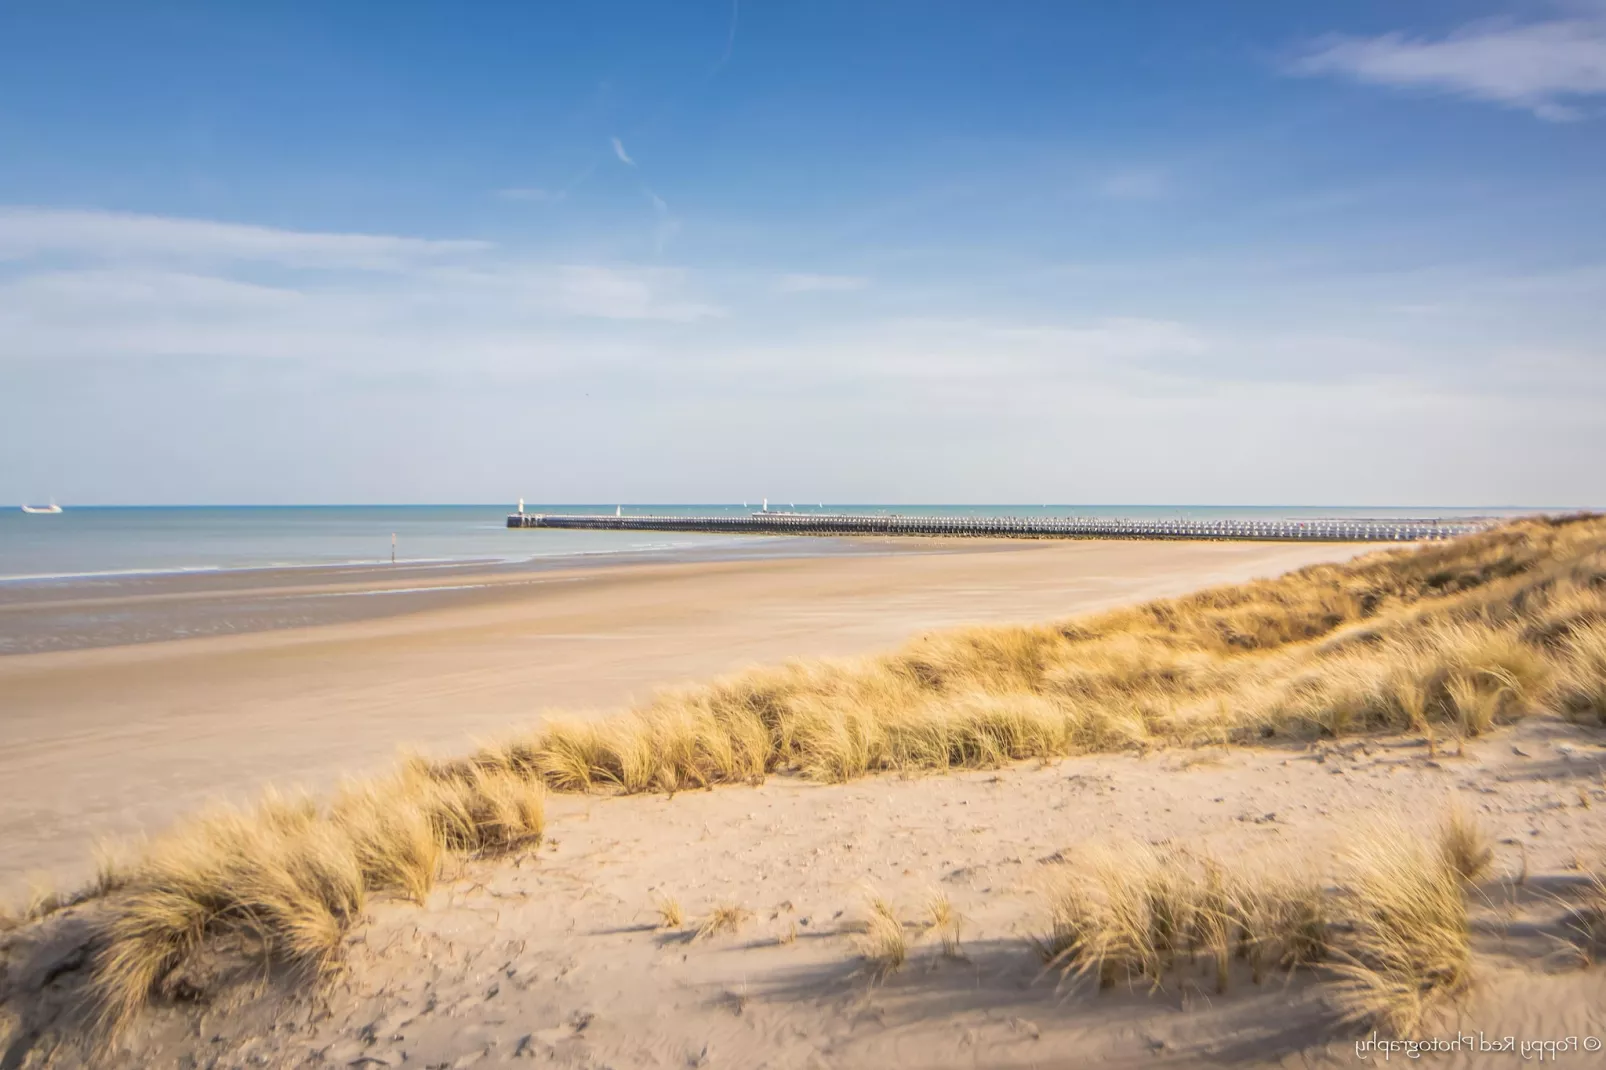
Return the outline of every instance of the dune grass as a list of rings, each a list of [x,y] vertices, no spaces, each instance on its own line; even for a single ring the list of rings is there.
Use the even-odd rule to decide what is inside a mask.
[[[500,852],[540,839],[544,826],[544,783],[486,765],[433,766],[414,760],[392,777],[348,786],[327,804],[270,795],[252,810],[219,808],[187,823],[157,842],[124,873],[99,922],[92,978],[98,1023],[109,1036],[130,1020],[169,971],[194,957],[208,941],[227,936],[263,963],[288,967],[310,976],[325,976],[336,966],[342,938],[362,912],[369,892],[386,891],[419,901],[429,893],[445,852]]]
[[[1102,990],[1120,985],[1158,990],[1189,967],[1199,967],[1220,994],[1228,991],[1234,959],[1245,963],[1255,984],[1274,972],[1318,966],[1340,1018],[1399,1036],[1415,1033],[1434,1003],[1464,991],[1471,977],[1471,930],[1462,876],[1442,834],[1435,843],[1390,826],[1358,834],[1349,850],[1349,878],[1338,887],[1258,869],[1226,869],[1220,862],[1179,850],[1136,845],[1089,848],[1054,866],[1045,880],[1045,926],[1033,942],[1048,966],[1072,982],[1086,980]],[[1445,827],[1463,827],[1452,812]]]
[[[1447,813],[1439,829],[1438,847],[1443,860],[1460,879],[1469,883],[1475,882],[1483,876],[1493,859],[1493,848],[1487,833],[1470,813],[1460,806],[1454,806]]]
[[[1339,977],[1335,999],[1345,1018],[1401,1037],[1415,1033],[1433,1002],[1466,989],[1471,977],[1471,932],[1462,874],[1443,844],[1426,843],[1396,828],[1383,827],[1361,836],[1350,852],[1355,873],[1343,908],[1350,925],[1341,962],[1333,966]]]
[[[1245,961],[1257,982],[1274,969],[1308,965],[1326,959],[1330,948],[1329,898],[1313,880],[1229,871],[1219,861],[1180,850],[1134,845],[1121,848],[1093,847],[1054,867],[1046,881],[1047,927],[1033,942],[1047,965],[1072,982],[1086,980],[1102,990],[1121,985],[1158,989],[1181,964],[1202,965],[1219,994],[1228,991],[1233,959]]]
[[[853,937],[854,944],[870,975],[877,980],[882,980],[901,969],[908,959],[909,941],[902,922],[889,902],[872,890],[867,890],[865,915]]]
[[[724,903],[715,906],[702,920],[694,931],[693,938],[699,940],[709,939],[724,933],[736,933],[752,916],[751,911],[735,903]]]
[[[671,896],[661,894],[655,897],[654,910],[658,918],[657,928],[680,931],[685,925],[685,915],[682,907],[678,900]]]
[[[326,804],[270,798],[252,811],[220,811],[186,823],[105,877],[93,974],[102,1024],[112,1031],[131,1017],[163,977],[220,933],[246,940],[263,958],[320,975],[333,968],[340,942],[372,892],[423,901],[451,853],[504,851],[541,838],[544,792],[674,792],[760,780],[779,771],[832,782],[880,772],[939,771],[1134,747],[1409,731],[1467,738],[1551,704],[1577,719],[1606,719],[1606,518],[1525,520],[1443,544],[1371,554],[1348,564],[1314,566],[1271,580],[1219,588],[1053,624],[974,628],[927,636],[889,654],[853,660],[792,662],[661,694],[644,705],[603,721],[549,719],[543,728],[450,761],[411,760],[390,777],[349,785]],[[1220,953],[1221,927],[1259,925],[1249,943],[1268,961],[1317,951],[1298,942],[1301,894],[1237,903],[1241,917],[1215,901],[1173,903],[1188,941]],[[1134,930],[1096,953],[1100,978],[1151,975],[1176,948]],[[1157,862],[1155,895],[1177,874]],[[1056,956],[1079,940],[1073,917]]]
[[[646,704],[605,722],[553,721],[537,732],[493,747],[494,755],[564,791],[672,792],[789,773],[838,782],[873,773],[988,767],[1019,760],[1143,746],[1339,736],[1360,732],[1407,731],[1466,740],[1550,704],[1580,718],[1600,719],[1606,706],[1606,519],[1527,520],[1441,545],[1373,554],[1350,564],[1315,566],[1272,580],[1210,590],[1057,624],[975,628],[931,635],[889,654],[851,660],[792,662],[661,694]]]
[[[925,904],[925,923],[928,930],[936,932],[940,936],[943,956],[959,960],[964,957],[961,938],[965,919],[954,907],[947,893],[933,887],[928,893]]]

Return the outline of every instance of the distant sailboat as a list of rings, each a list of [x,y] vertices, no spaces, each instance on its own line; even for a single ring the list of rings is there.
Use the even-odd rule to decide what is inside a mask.
[[[62,507],[55,503],[52,498],[50,504],[43,506],[37,506],[24,504],[20,507],[24,513],[33,514],[59,514],[63,512]]]
[[[616,506],[616,516],[622,517],[622,505],[618,505],[620,506]]]

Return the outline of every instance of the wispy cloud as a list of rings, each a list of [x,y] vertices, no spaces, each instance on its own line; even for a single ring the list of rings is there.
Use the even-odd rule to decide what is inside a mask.
[[[496,195],[502,199],[511,201],[537,203],[550,203],[563,200],[567,193],[562,190],[549,190],[540,188],[520,187],[499,189]]]
[[[285,230],[190,219],[31,208],[0,208],[0,364],[153,358],[302,361],[348,368],[396,362],[429,368],[448,358],[455,365],[509,366],[519,354],[545,353],[602,328],[586,321],[688,323],[724,316],[724,308],[696,293],[698,281],[679,269],[624,264],[544,263],[488,243]]]
[[[292,267],[322,269],[395,270],[418,263],[484,252],[493,246],[484,241],[438,240],[386,235],[301,231],[215,221],[124,213],[30,207],[0,207],[0,260],[18,260],[45,254],[71,255],[105,259],[132,258],[181,258],[272,263]]]
[[[1583,117],[1576,100],[1606,94],[1606,18],[1532,22],[1484,21],[1463,26],[1442,39],[1411,38],[1397,32],[1369,38],[1339,36],[1322,40],[1291,64],[1290,72],[1299,75],[1340,75],[1368,84],[1434,90],[1465,98],[1525,109],[1545,120],[1564,121]]]
[[[729,61],[734,51],[739,19],[739,0],[733,0],[725,47],[719,59],[711,70],[709,76],[711,78],[720,72]]]
[[[626,151],[620,138],[614,136],[611,140],[611,144],[616,157],[625,164],[633,167],[637,164]]]
[[[776,281],[775,289],[781,293],[838,292],[861,290],[868,286],[870,280],[860,276],[798,273],[790,273],[782,276]]]

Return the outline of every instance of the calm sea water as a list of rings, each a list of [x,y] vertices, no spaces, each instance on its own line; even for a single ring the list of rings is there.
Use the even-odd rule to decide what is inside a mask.
[[[28,515],[17,509],[0,510],[0,581],[107,575],[376,563],[389,561],[394,533],[398,562],[524,561],[609,554],[701,555],[749,554],[774,537],[652,532],[509,530],[504,524],[509,505],[444,506],[196,507],[70,507],[58,515]],[[1015,505],[902,505],[893,507],[770,501],[770,509],[915,515],[993,515],[1227,518],[1260,517],[1366,517],[1395,518],[1485,516],[1521,510],[1447,509]],[[668,515],[744,514],[758,509],[758,503],[715,505],[622,505],[625,513]],[[525,505],[531,512],[614,513],[617,505]],[[793,552],[826,551],[820,540],[792,540]]]

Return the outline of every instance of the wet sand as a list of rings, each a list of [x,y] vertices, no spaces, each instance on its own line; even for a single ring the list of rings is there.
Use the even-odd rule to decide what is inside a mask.
[[[781,559],[823,556],[874,556],[955,552],[962,544],[953,540],[813,538],[736,539],[704,547],[535,557],[521,561],[484,560],[122,573],[0,581],[0,656],[132,644],[365,620],[516,595],[516,587],[544,573],[659,564]]]
[[[926,541],[893,549],[865,539],[848,552],[805,558],[617,565],[538,572],[495,567],[395,572],[335,570],[149,578],[90,596],[74,611],[139,614],[212,614],[251,627],[251,605],[286,594],[309,606],[306,623],[230,634],[0,657],[0,811],[0,894],[13,893],[31,871],[46,871],[66,885],[84,878],[93,839],[155,831],[214,796],[248,801],[267,783],[323,789],[340,776],[388,764],[401,744],[442,752],[535,720],[547,709],[607,711],[662,686],[788,657],[851,654],[895,645],[922,631],[972,622],[1048,619],[1109,605],[1286,571],[1312,562],[1348,558],[1365,548],[1353,546],[1222,543]],[[13,629],[63,608],[24,604],[13,594],[3,612]],[[363,618],[343,619],[322,604],[363,603]]]

